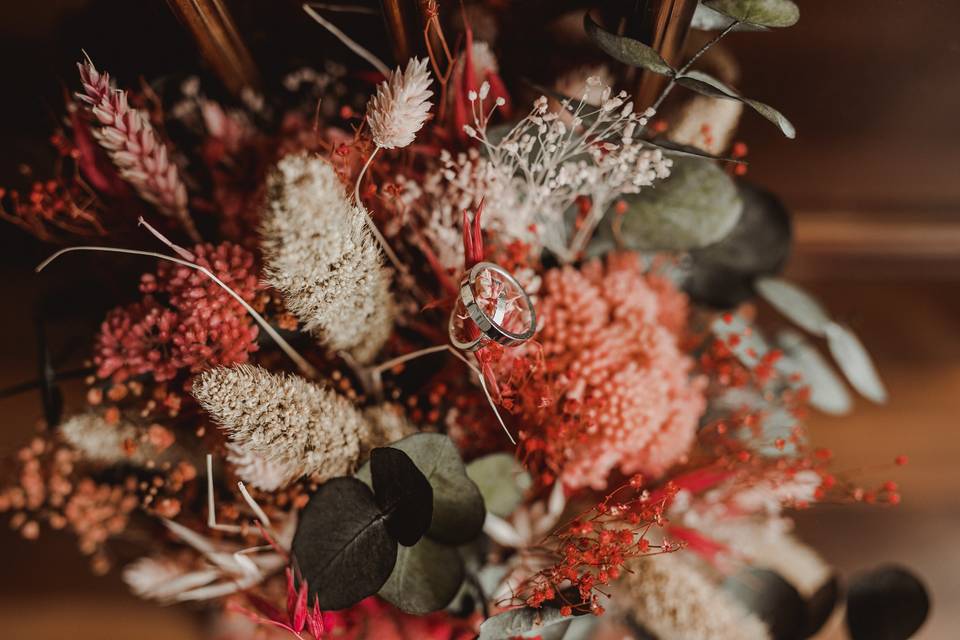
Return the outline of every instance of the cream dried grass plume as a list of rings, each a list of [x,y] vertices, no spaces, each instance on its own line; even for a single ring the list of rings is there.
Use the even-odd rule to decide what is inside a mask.
[[[127,93],[114,87],[108,74],[99,72],[89,60],[78,64],[83,89],[76,94],[78,99],[87,106],[99,126],[93,129],[93,134],[117,167],[121,176],[134,187],[141,197],[156,206],[159,211],[178,220],[194,242],[202,240],[187,209],[188,200],[186,188],[165,144],[161,141],[145,113],[129,105]]]
[[[747,611],[736,601],[724,592],[677,552],[639,559],[631,564],[620,583],[621,587],[615,602],[657,637],[677,640],[766,640],[770,638],[769,630],[761,620]]]
[[[192,393],[228,435],[232,446],[229,457],[241,461],[240,472],[243,480],[262,489],[277,489],[303,476],[312,476],[320,482],[351,472],[360,457],[361,439],[370,428],[363,416],[346,398],[297,376],[271,373],[260,367],[248,365],[238,365],[206,371],[194,381]],[[256,475],[263,468],[270,472],[263,477]],[[260,460],[259,467],[251,461]]]
[[[307,152],[282,158],[268,179],[268,195],[261,232],[267,282],[282,293],[285,303],[309,331],[331,349],[347,351],[362,365],[371,361],[392,333],[395,308],[389,290],[389,273],[382,265],[377,247],[366,226],[364,211],[349,202],[343,186],[329,163]]]
[[[430,97],[434,94],[429,89],[431,78],[426,59],[411,58],[402,72],[399,67],[391,73],[390,77],[378,86],[376,94],[370,99],[367,112],[367,120],[374,142],[378,147],[388,149],[405,147],[412,143],[416,134],[424,125],[431,106]]]
[[[184,452],[178,448],[170,448],[161,452],[145,440],[145,429],[126,422],[115,424],[108,423],[102,416],[92,412],[74,415],[60,425],[59,429],[62,439],[78,452],[84,460],[100,465],[128,465],[138,467],[145,467],[151,463],[157,463],[173,459]],[[128,451],[125,446],[133,442],[133,447]]]

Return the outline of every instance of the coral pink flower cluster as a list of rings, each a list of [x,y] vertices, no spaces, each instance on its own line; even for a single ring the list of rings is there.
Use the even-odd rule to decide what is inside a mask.
[[[503,400],[509,409],[521,415],[528,431],[523,434],[527,458],[541,459],[548,474],[558,475],[567,487],[603,489],[612,470],[658,476],[683,458],[693,442],[697,423],[704,410],[706,381],[690,374],[695,362],[678,345],[687,314],[687,299],[666,280],[644,272],[637,254],[612,255],[606,262],[592,261],[579,270],[569,267],[549,271],[544,278],[544,293],[538,312],[542,328],[538,335],[542,355],[530,347],[524,357],[514,362]]]
[[[238,301],[200,272],[181,265],[163,262],[159,265],[156,274],[143,274],[139,290],[145,295],[142,301],[110,311],[96,339],[94,360],[98,377],[122,382],[134,376],[151,374],[158,383],[173,379],[182,368],[194,373],[215,366],[247,362],[251,351],[255,351],[258,329]],[[199,245],[192,249],[197,264],[210,270],[249,303],[253,303],[259,290],[252,253],[236,245],[223,243],[216,246],[209,244]]]

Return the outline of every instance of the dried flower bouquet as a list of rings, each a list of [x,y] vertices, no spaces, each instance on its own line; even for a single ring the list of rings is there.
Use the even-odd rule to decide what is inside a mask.
[[[26,539],[38,536],[41,525],[72,530],[98,573],[120,560],[110,543],[127,536],[140,550],[122,571],[133,593],[160,602],[204,601],[225,612],[215,638],[253,637],[258,632],[303,638],[623,638],[802,638],[817,633],[840,600],[836,573],[792,534],[789,511],[826,503],[898,504],[896,483],[868,486],[831,470],[829,452],[810,444],[801,419],[811,409],[842,415],[852,405],[848,388],[807,336],[822,338],[850,387],[879,403],[887,394],[861,342],[804,290],[778,276],[790,250],[790,215],[775,197],[744,181],[746,146],[733,138],[744,107],[769,120],[789,138],[796,133],[786,117],[700,69],[710,49],[739,28],[787,28],[800,16],[790,0],[703,0],[692,25],[713,35],[679,67],[646,43],[609,29],[591,13],[582,18],[586,38],[613,59],[596,69],[575,65],[523,107],[524,88],[503,81],[496,42],[474,38],[474,22],[493,34],[502,2],[472,2],[452,28],[440,26],[452,3],[427,2],[426,57],[405,60],[393,71],[331,24],[320,6],[306,9],[365,60],[358,73],[334,66],[292,72],[279,91],[221,105],[190,78],[161,110],[155,96],[127,92],[86,57],[57,142],[59,174],[26,192],[4,191],[0,215],[45,240],[69,244],[40,267],[49,279],[68,261],[132,259],[142,269],[137,300],[112,309],[90,341],[87,405],[60,415],[56,371],[44,380],[46,426],[16,455],[14,479],[0,490],[0,508]],[[852,637],[866,638],[887,619],[877,606],[881,581],[911,604],[896,628],[904,639],[922,623],[928,601],[915,577],[890,570],[851,584],[845,613]],[[665,77],[665,89],[653,104],[638,104],[611,79],[623,65]],[[754,325],[757,294],[800,330],[762,331]],[[156,251],[128,248],[137,222]],[[379,84],[369,83],[368,63],[386,74]]]

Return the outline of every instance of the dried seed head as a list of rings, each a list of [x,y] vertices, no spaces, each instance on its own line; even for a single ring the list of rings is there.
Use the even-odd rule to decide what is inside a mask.
[[[229,368],[217,368],[204,373],[194,381],[193,394],[228,434],[232,445],[228,458],[236,463],[242,479],[264,490],[277,489],[303,476],[312,475],[319,481],[350,473],[360,456],[360,437],[370,429],[361,413],[346,399],[329,389],[322,388],[297,376],[273,374],[259,367],[240,365]]]
[[[765,624],[709,580],[694,566],[677,553],[638,559],[623,576],[621,593],[615,602],[659,638],[709,638],[717,640],[767,640],[771,636]]]
[[[379,250],[366,225],[363,212],[349,202],[345,190],[328,162],[305,153],[284,157],[268,179],[268,195],[262,230],[266,281],[283,294],[286,305],[304,326],[332,350],[346,350],[361,363],[370,362],[389,337],[393,327],[394,307],[389,290],[389,273],[381,264]]]
[[[367,118],[374,141],[379,147],[390,149],[404,147],[412,143],[416,134],[422,127],[425,122],[431,106],[429,99],[433,93],[428,89],[431,79],[426,59],[410,58],[404,71],[398,67],[389,78],[378,86],[376,94],[369,100]]]

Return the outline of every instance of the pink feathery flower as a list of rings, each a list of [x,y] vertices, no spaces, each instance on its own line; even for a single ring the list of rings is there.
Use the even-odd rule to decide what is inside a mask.
[[[155,205],[159,211],[178,220],[193,240],[199,241],[199,235],[187,209],[187,193],[175,163],[171,162],[168,148],[158,137],[146,114],[130,106],[127,93],[112,86],[109,74],[100,72],[88,61],[78,64],[83,89],[76,94],[78,99],[87,106],[99,126],[92,131],[97,140],[106,151],[124,179],[134,187],[142,198]]]
[[[389,149],[405,147],[412,143],[416,134],[425,123],[431,106],[429,99],[433,94],[429,89],[431,78],[426,59],[410,58],[404,72],[398,67],[389,78],[378,86],[376,94],[372,97],[368,105],[367,119],[374,142],[379,147]]]
[[[504,394],[508,408],[521,415],[529,427],[525,445],[529,454],[541,457],[544,471],[559,476],[567,487],[605,488],[609,474],[616,469],[626,474],[642,473],[657,476],[682,459],[693,443],[698,420],[705,408],[704,380],[690,375],[695,361],[679,347],[679,333],[685,322],[685,299],[667,282],[645,274],[635,253],[610,256],[605,264],[594,260],[579,270],[569,267],[551,270],[544,276],[544,292],[537,312],[542,328],[538,335],[542,358],[524,356],[525,363],[514,362]]]

